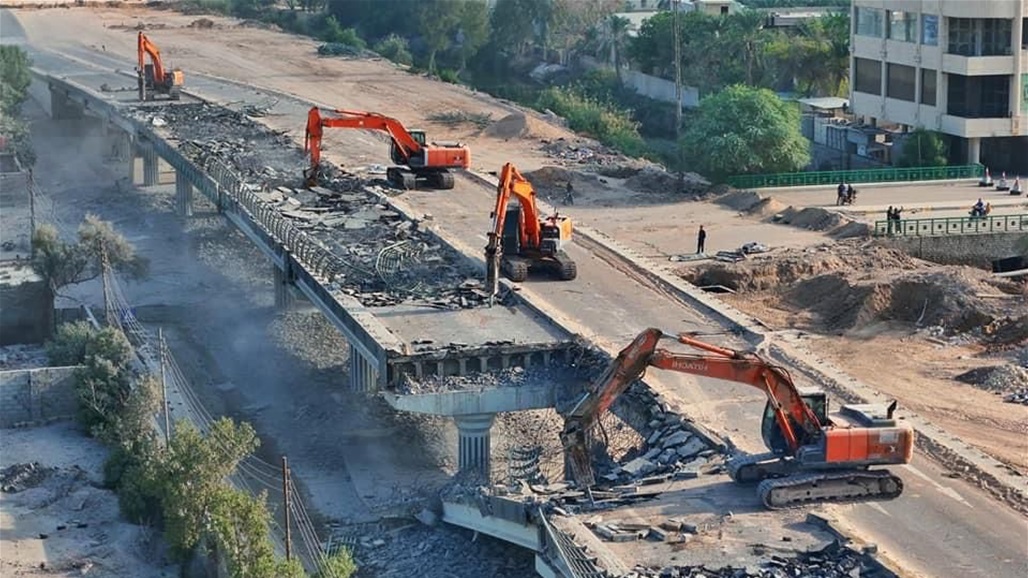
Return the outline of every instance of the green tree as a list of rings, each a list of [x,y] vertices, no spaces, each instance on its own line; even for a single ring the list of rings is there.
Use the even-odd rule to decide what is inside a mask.
[[[490,18],[494,44],[504,53],[514,56],[524,55],[531,46],[545,47],[548,43],[549,29],[554,16],[552,0],[497,0],[492,9]]]
[[[795,34],[779,34],[769,44],[766,51],[769,59],[775,60],[780,77],[792,80],[797,91],[808,96],[814,95],[837,96],[846,94],[849,70],[849,16],[845,14],[832,14],[802,24]]]
[[[629,33],[631,29],[631,21],[627,18],[615,15],[610,15],[601,23],[597,40],[602,51],[607,53],[615,68],[615,73],[619,81],[623,83],[622,70],[623,59],[627,56],[627,46],[629,42]]]
[[[45,224],[38,227],[34,233],[32,242],[35,252],[32,263],[34,270],[44,279],[55,294],[63,287],[97,278],[102,273],[102,263],[104,256],[113,270],[138,278],[145,276],[148,266],[147,261],[136,254],[133,245],[113,229],[112,224],[93,215],[88,215],[78,229],[78,239],[75,244],[62,241],[58,232],[53,226]]]
[[[329,556],[324,564],[316,574],[316,578],[349,578],[355,574],[358,568],[349,550],[344,547]]]
[[[0,138],[6,140],[6,148],[13,153],[24,168],[32,167],[35,163],[36,155],[32,143],[28,127],[21,119],[11,116],[0,110]]]
[[[31,82],[31,75],[30,70],[31,62],[26,52],[18,46],[12,45],[0,45],[0,113],[11,116],[17,116],[21,105],[27,97],[28,88]]]
[[[941,134],[923,129],[917,129],[904,138],[902,150],[897,164],[902,167],[934,167],[947,165],[946,145]]]
[[[799,111],[794,105],[781,100],[772,91],[737,85],[733,85],[702,100],[693,121],[687,128],[681,143],[684,152],[695,165],[697,171],[715,179],[720,179],[732,174],[792,172],[800,169],[810,162],[809,143],[801,134]]]
[[[454,36],[460,22],[461,1],[456,0],[422,0],[418,5],[417,17],[420,24],[420,31],[428,50],[428,61],[427,68],[431,74],[436,71],[436,58],[439,53],[451,47],[454,41]]]
[[[266,495],[263,491],[259,496],[254,497],[233,488],[222,485],[212,490],[210,513],[211,529],[216,541],[217,547],[227,554],[229,575],[234,578],[277,577],[281,576],[270,537],[270,529],[271,517],[266,506]]]
[[[474,0],[465,0],[459,5],[456,38],[456,46],[459,56],[459,71],[462,72],[466,69],[468,60],[476,54],[489,38],[490,30],[488,7],[485,2]]]
[[[245,423],[238,424],[227,418],[221,418],[213,423],[206,438],[188,421],[177,421],[160,475],[162,482],[162,507],[166,538],[174,551],[183,556],[196,545],[210,524],[225,479],[234,472],[238,464],[258,447],[259,442],[252,427]]]
[[[397,35],[393,34],[378,42],[374,47],[374,51],[389,60],[398,64],[409,65],[413,64],[413,58],[409,50],[408,43],[406,39]]]

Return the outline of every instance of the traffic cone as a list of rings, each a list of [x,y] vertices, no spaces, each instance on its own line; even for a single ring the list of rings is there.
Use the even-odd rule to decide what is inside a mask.
[[[1019,176],[1019,174],[1015,179],[1013,186],[1010,190],[1010,195],[1020,195],[1022,192]]]
[[[987,187],[993,185],[993,181],[990,172],[990,170],[986,167],[984,172],[984,176],[982,178],[979,182],[979,187]]]
[[[1007,191],[1011,189],[1007,183],[1005,171],[1001,173],[1001,177],[1000,181],[996,183],[995,188],[999,191]]]

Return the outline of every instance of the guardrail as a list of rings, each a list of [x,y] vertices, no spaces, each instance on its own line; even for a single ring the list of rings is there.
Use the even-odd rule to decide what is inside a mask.
[[[1003,233],[1028,232],[1028,213],[1020,215],[1010,215],[992,216],[981,218],[959,217],[950,218],[904,219],[897,221],[891,221],[885,220],[875,221],[873,236],[914,237]]]
[[[916,181],[979,178],[984,174],[984,166],[980,164],[954,166],[876,169],[787,173],[755,175],[740,175],[729,177],[728,181],[733,187],[743,189],[796,186],[823,185],[836,185],[840,182],[855,183],[908,182]]]

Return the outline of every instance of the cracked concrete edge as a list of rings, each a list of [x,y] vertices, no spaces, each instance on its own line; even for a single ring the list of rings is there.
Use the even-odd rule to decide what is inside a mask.
[[[658,265],[600,232],[588,227],[577,226],[575,234],[611,253],[637,273],[676,295],[719,324],[740,332],[747,341],[756,344],[763,342],[772,331],[758,319],[743,313],[709,294],[682,281],[665,265]],[[920,449],[944,465],[956,462],[981,478],[978,485],[1020,512],[1028,511],[1028,497],[1025,490],[1028,480],[1018,474],[1011,472],[1007,466],[966,444],[915,414],[905,413],[906,419],[917,432]],[[837,377],[832,377],[820,371],[801,353],[795,352],[787,345],[779,345],[775,347],[786,357],[791,365],[827,385],[832,385],[838,396],[858,400],[885,399],[881,393],[836,369],[832,373]],[[490,184],[483,176],[471,174],[484,184]],[[825,360],[817,359],[818,365],[829,366]]]
[[[919,575],[906,570],[897,562],[884,553],[877,549],[877,544],[865,540],[859,537],[837,517],[828,511],[824,510],[815,510],[808,513],[805,521],[810,524],[823,529],[833,536],[841,545],[865,556],[873,567],[876,576],[882,575],[897,578],[915,578]]]

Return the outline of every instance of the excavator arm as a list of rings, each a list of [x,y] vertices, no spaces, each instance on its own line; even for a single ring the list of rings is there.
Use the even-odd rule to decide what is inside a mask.
[[[775,410],[777,422],[792,451],[821,435],[822,425],[816,416],[805,403],[786,371],[763,360],[757,355],[714,346],[693,338],[687,334],[678,334],[674,339],[680,343],[705,351],[706,355],[674,353],[657,347],[665,335],[660,329],[649,328],[640,333],[630,345],[624,349],[567,414],[562,439],[575,480],[581,485],[588,487],[594,483],[587,448],[587,433],[616,399],[621,394],[651,366],[662,369],[748,384],[764,391]]]
[[[138,67],[139,74],[143,74],[146,56],[149,56],[153,64],[153,73],[155,82],[161,84],[165,82],[165,71],[158,47],[153,43],[140,31],[137,37],[137,45]]]

